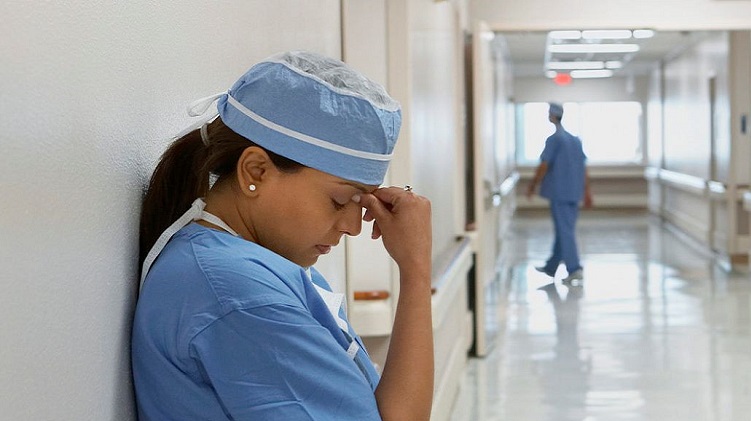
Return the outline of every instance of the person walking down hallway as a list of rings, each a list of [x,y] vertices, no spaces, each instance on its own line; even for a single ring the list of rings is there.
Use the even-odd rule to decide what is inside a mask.
[[[547,138],[544,149],[540,157],[540,163],[536,169],[534,176],[527,189],[527,196],[530,200],[535,192],[537,185],[541,184],[539,195],[549,200],[552,219],[554,225],[555,237],[551,255],[544,265],[534,268],[553,278],[561,261],[565,264],[568,274],[563,280],[564,283],[582,282],[583,278],[583,269],[579,260],[575,232],[580,202],[583,198],[585,208],[592,207],[592,199],[586,167],[586,156],[583,151],[581,140],[568,132],[562,127],[563,108],[560,104],[550,103],[548,120],[555,125],[555,132]]]

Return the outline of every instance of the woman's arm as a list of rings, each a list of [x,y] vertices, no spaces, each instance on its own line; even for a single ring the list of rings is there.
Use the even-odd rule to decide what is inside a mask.
[[[367,209],[364,220],[375,220],[372,238],[382,237],[384,245],[400,269],[400,290],[388,354],[380,382],[375,393],[377,404],[383,420],[407,420],[412,421],[429,420],[432,403],[434,368],[431,304],[431,269],[432,237],[430,202],[425,198],[396,187],[378,189],[372,194],[363,194],[358,202]]]

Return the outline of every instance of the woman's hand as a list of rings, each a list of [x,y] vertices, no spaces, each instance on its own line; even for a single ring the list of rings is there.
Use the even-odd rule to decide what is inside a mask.
[[[388,352],[381,379],[375,393],[379,411],[383,420],[395,420],[426,421],[430,419],[434,381],[434,360],[431,303],[431,262],[432,248],[431,209],[430,202],[425,198],[399,187],[379,188],[371,194],[363,194],[352,199],[366,209],[363,220],[374,221],[372,238],[382,238],[385,248],[400,268],[400,287]]]
[[[397,264],[401,267],[408,267],[414,264],[424,264],[430,261],[432,250],[431,206],[428,199],[398,187],[387,187],[378,189],[371,194],[358,195],[353,199],[366,209],[363,220],[368,222],[374,221],[372,239],[382,238],[385,248]]]

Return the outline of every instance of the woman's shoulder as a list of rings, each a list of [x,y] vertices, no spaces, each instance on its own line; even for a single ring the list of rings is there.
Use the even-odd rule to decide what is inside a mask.
[[[232,308],[257,306],[288,301],[297,302],[303,293],[304,272],[301,267],[257,244],[232,235],[195,224],[191,224],[181,233],[204,280],[213,291],[217,299],[221,304]]]

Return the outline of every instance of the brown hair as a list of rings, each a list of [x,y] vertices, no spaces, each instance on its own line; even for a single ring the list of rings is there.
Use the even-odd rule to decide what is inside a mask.
[[[218,116],[207,128],[208,138],[208,146],[203,143],[199,128],[174,141],[163,154],[151,178],[143,201],[140,221],[139,264],[142,264],[149,251],[163,231],[185,212],[196,198],[205,197],[210,187],[210,176],[216,176],[218,182],[235,173],[238,160],[245,149],[251,146],[259,146],[231,130]],[[266,151],[274,165],[283,172],[298,172],[303,166],[299,163],[262,148]]]

